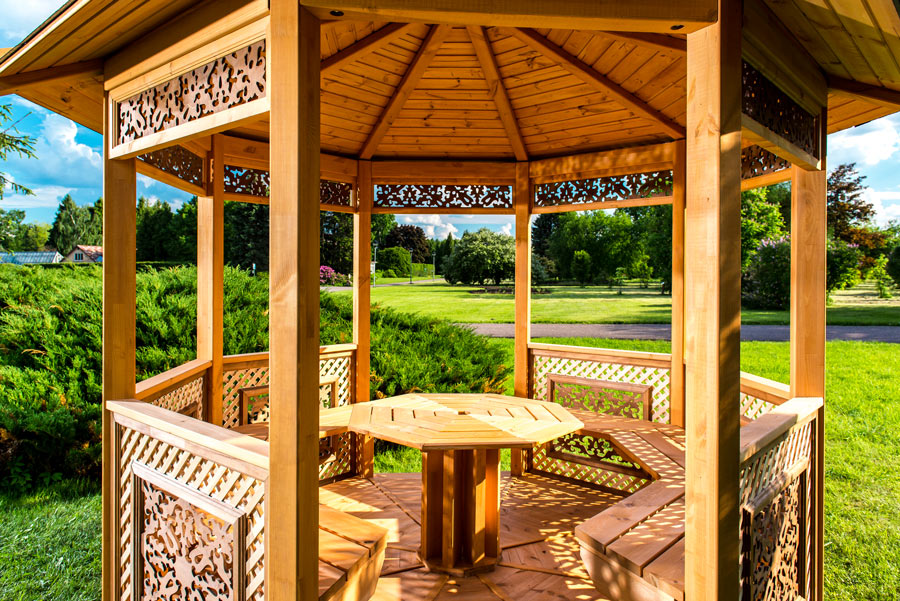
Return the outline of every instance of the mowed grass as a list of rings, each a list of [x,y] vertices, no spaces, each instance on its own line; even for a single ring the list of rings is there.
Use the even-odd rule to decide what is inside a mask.
[[[659,293],[658,288],[640,288],[637,284],[629,283],[620,289],[603,286],[549,286],[549,294],[534,294],[532,298],[532,323],[669,323],[671,319],[671,297]],[[459,323],[514,323],[514,298],[512,294],[481,293],[482,287],[452,286],[445,283],[424,282],[408,286],[375,287],[372,291],[372,302],[404,311],[418,313]],[[833,302],[827,309],[827,322],[832,325],[900,325],[900,292],[894,299],[878,299],[873,284],[866,282],[853,289],[834,293]],[[764,311],[743,309],[742,324],[789,325],[789,311]]]
[[[897,601],[900,586],[900,471],[900,345],[854,342],[829,342],[827,346],[826,491],[825,555],[826,571],[826,599],[837,601]],[[81,485],[63,485],[20,498],[0,492],[0,599],[20,601],[100,599],[100,498],[95,489]],[[789,344],[773,342],[742,342],[741,369],[787,383],[789,376]],[[418,450],[384,445],[376,458],[377,471],[418,471],[421,465]],[[540,339],[552,343],[665,352],[669,350],[668,342],[594,339]],[[512,361],[513,341],[503,340],[508,356]]]

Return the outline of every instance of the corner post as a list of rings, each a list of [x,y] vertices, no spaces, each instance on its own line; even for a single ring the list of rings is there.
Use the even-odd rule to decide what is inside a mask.
[[[198,197],[197,220],[197,358],[211,362],[211,368],[207,370],[204,386],[204,414],[209,422],[219,426],[223,425],[223,344],[224,248],[224,136],[215,133],[212,137],[212,148],[207,158],[207,196]]]
[[[354,216],[353,331],[353,340],[357,346],[355,372],[355,392],[353,402],[364,402],[370,400],[370,383],[371,271],[371,223],[374,189],[372,182],[372,167],[370,161],[359,161],[357,181],[357,211]],[[370,478],[374,476],[374,438],[364,435],[355,435],[354,458],[357,462],[355,470],[361,477]]]
[[[103,493],[102,524],[102,601],[111,601],[119,598],[118,552],[119,548],[118,491],[118,450],[112,414],[104,407],[107,400],[130,399],[135,397],[136,377],[135,355],[136,343],[135,326],[136,320],[136,159],[116,160],[108,158],[113,145],[116,128],[112,122],[115,114],[107,94],[104,102],[105,112],[103,187],[103,242],[104,250],[103,273],[102,372],[102,489]]]
[[[320,50],[319,20],[294,0],[271,0],[270,30],[268,39],[270,116],[272,124],[270,148],[271,195],[270,200],[270,473],[266,512],[266,592],[271,601],[293,601],[318,598],[318,522],[319,326],[320,134],[319,130]]]
[[[826,285],[826,254],[827,222],[826,218],[827,178],[825,167],[824,127],[820,130],[821,148],[821,170],[808,171],[796,166],[791,167],[791,279],[790,370],[791,397],[825,397]],[[811,598],[821,601],[824,589],[823,572],[824,526],[824,405],[819,411],[815,422],[813,453],[812,515],[813,519],[812,553],[813,569]],[[819,123],[826,122],[824,109]]]
[[[670,423],[683,427],[685,423],[685,367],[684,363],[685,305],[684,297],[685,293],[684,280],[685,250],[684,244],[686,156],[685,141],[677,141],[676,146],[675,159],[673,167],[672,239],[671,315],[671,351],[670,390]]]
[[[515,309],[514,392],[517,397],[529,397],[531,367],[529,354],[531,305],[531,188],[529,166],[529,162],[518,162],[516,166],[516,178],[513,190],[513,201],[515,210]],[[526,464],[527,453],[520,449],[512,449],[511,454],[511,470],[513,475],[521,475],[529,468]]]
[[[741,56],[742,3],[738,0],[719,0],[718,22],[687,37],[686,211],[685,216],[686,415],[687,457],[686,473],[685,596],[693,601],[712,601],[735,598],[739,593],[739,506],[740,249]]]

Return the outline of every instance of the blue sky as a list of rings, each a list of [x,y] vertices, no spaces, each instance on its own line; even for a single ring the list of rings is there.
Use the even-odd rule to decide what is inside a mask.
[[[0,97],[0,102],[12,104],[17,129],[36,138],[37,161],[12,157],[0,166],[0,170],[17,182],[34,190],[35,196],[7,194],[0,203],[2,209],[25,209],[27,221],[51,222],[60,199],[68,192],[79,205],[93,203],[101,194],[101,136],[79,125],[16,96]],[[867,199],[875,205],[878,224],[900,217],[900,115],[894,115],[829,136],[829,165],[836,165],[847,162],[857,162],[860,172],[867,177]],[[0,48],[13,46],[63,4],[61,0],[0,0]],[[465,231],[485,227],[511,234],[513,221],[511,216],[457,215],[399,215],[398,222],[422,226],[429,237],[445,237],[450,231],[457,237]],[[137,193],[149,198],[169,202],[176,208],[189,198],[188,194],[139,175]]]

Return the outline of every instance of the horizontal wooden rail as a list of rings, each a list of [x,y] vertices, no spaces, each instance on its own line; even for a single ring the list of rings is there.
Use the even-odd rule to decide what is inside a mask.
[[[782,383],[745,372],[741,372],[740,387],[740,391],[751,396],[776,405],[782,405],[791,399],[790,386]]]
[[[269,351],[264,352],[230,355],[223,357],[223,365],[224,371],[233,371],[243,369],[264,367],[268,365],[269,361]],[[321,346],[319,352],[321,358],[331,358],[337,356],[348,356],[358,349],[356,343],[348,343],[346,344],[340,344]]]
[[[266,443],[255,438],[164,409],[138,400],[107,401],[106,408],[113,413],[114,420],[121,425],[160,439],[173,446],[263,480],[268,476],[269,458],[269,449]]]
[[[195,359],[157,375],[136,384],[136,399],[143,401],[158,398],[202,376],[205,371],[211,367],[211,361]]]
[[[671,368],[671,354],[639,351],[585,347],[530,342],[528,346],[530,351],[536,356],[554,357],[568,359],[606,363],[614,363],[667,369]]]
[[[813,420],[824,403],[822,397],[795,397],[741,428],[740,463],[743,464],[751,460],[758,454],[766,451],[791,432]]]

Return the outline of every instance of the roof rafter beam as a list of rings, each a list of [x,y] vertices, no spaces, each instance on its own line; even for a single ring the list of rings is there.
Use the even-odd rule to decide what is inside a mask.
[[[414,25],[407,23],[390,23],[335,54],[322,60],[320,69],[323,77],[328,75],[394,41],[409,31]]]
[[[98,59],[25,72],[0,78],[0,95],[13,94],[25,91],[31,87],[68,80],[81,79],[92,77],[98,77],[103,75],[103,61]]]
[[[663,52],[674,52],[680,54],[686,54],[686,40],[679,38],[669,36],[664,34],[652,33],[612,32],[603,31],[603,34],[613,38],[647,47]]]
[[[871,103],[878,104],[886,104],[896,107],[900,107],[900,91],[888,88],[876,86],[839,77],[828,75],[828,86],[829,90],[835,93],[851,97]]]
[[[499,72],[494,53],[488,40],[485,28],[478,26],[468,26],[467,29],[486,80],[490,94],[497,108],[502,123],[505,129],[517,160],[522,161],[528,161],[528,156],[517,120]]]
[[[638,116],[655,122],[667,134],[675,139],[685,138],[685,128],[622,87],[549,40],[533,29],[521,28],[512,28],[505,30],[533,49],[558,62],[561,67],[624,106]]]
[[[392,96],[373,127],[359,154],[359,159],[370,159],[374,154],[378,146],[418,83],[440,47],[448,36],[451,30],[450,25],[435,25],[431,28]]]

